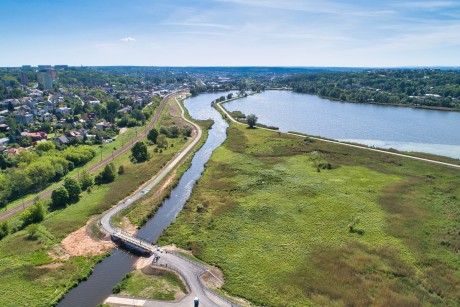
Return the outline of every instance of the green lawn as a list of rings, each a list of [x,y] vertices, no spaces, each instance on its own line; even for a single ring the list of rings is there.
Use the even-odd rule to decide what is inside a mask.
[[[167,228],[160,240],[160,244],[174,243],[192,250],[197,257],[222,269],[225,276],[225,288],[229,293],[243,297],[259,305],[281,306],[328,305],[458,305],[460,301],[460,263],[459,259],[460,239],[460,172],[455,169],[318,141],[313,142],[279,133],[230,125],[228,138],[222,147],[216,150],[186,206],[173,225]],[[322,168],[331,163],[332,169]]]
[[[187,289],[180,279],[175,273],[169,272],[162,272],[155,275],[149,275],[145,274],[140,271],[134,271],[126,276],[121,282],[114,287],[114,293],[118,295],[140,298],[168,301],[176,300],[175,295],[183,295],[187,293]]]

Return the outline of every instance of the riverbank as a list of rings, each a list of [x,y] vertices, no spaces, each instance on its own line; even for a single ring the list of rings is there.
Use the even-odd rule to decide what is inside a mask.
[[[212,156],[193,194],[174,224],[166,229],[160,240],[161,244],[175,243],[184,248],[192,250],[195,256],[222,269],[226,278],[224,289],[233,295],[243,297],[258,305],[360,304],[367,305],[377,304],[388,305],[425,303],[454,305],[458,301],[460,278],[456,273],[459,269],[456,254],[459,248],[456,237],[459,229],[456,221],[460,216],[456,199],[460,193],[460,179],[457,169],[349,146],[309,139],[291,135],[231,124],[226,141]]]

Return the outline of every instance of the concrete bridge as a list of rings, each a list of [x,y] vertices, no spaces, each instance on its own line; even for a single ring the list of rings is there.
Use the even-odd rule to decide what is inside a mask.
[[[130,234],[120,229],[116,228],[114,228],[115,232],[111,233],[112,239],[116,240],[120,240],[124,242],[126,242],[149,253],[154,253],[156,246],[147,241]]]

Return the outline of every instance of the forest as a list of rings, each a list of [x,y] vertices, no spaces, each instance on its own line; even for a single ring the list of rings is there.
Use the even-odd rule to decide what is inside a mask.
[[[281,84],[291,87],[295,92],[311,94],[330,99],[343,101],[363,103],[378,103],[447,108],[452,109],[460,109],[460,71],[432,69],[385,69],[383,70],[372,70],[353,72],[327,72],[292,75],[280,80]]]

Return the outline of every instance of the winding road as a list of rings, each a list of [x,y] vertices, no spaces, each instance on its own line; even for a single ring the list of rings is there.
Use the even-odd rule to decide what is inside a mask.
[[[128,234],[118,229],[112,225],[110,221],[113,216],[132,204],[143,196],[149,191],[156,186],[190,153],[200,140],[202,136],[202,131],[200,127],[185,117],[185,111],[176,98],[175,99],[181,110],[181,117],[194,127],[195,136],[192,142],[182,151],[175,156],[162,170],[146,183],[140,186],[136,192],[105,213],[100,220],[101,227],[109,234],[135,244],[144,249],[150,249],[153,253],[151,260],[153,266],[158,266],[171,269],[179,273],[185,281],[189,289],[189,293],[182,299],[176,302],[168,302],[115,296],[111,296],[104,302],[116,305],[155,306],[193,306],[193,301],[195,297],[199,299],[200,306],[236,306],[236,304],[232,303],[204,286],[200,278],[203,273],[211,271],[208,268],[171,252],[166,249],[161,249],[142,240]],[[154,260],[157,256],[159,257],[155,263]]]

